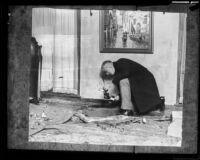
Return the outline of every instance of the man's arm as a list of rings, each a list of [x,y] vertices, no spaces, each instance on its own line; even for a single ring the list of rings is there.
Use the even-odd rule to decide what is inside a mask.
[[[130,76],[130,72],[126,71],[125,72],[117,74],[112,81],[115,85],[118,85],[120,81],[121,80],[129,77]]]

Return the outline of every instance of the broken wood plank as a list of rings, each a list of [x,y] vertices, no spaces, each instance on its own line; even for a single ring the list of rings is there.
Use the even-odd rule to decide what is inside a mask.
[[[140,124],[141,120],[139,119],[128,119],[118,122],[110,121],[96,122],[97,126],[106,125],[113,127],[116,127],[120,125],[134,123],[139,122]]]
[[[172,119],[170,118],[163,118],[159,119],[152,119],[155,121],[172,121]]]
[[[112,116],[106,117],[88,117],[81,113],[78,112],[73,115],[79,117],[82,121],[86,123],[97,122],[112,121],[122,122],[123,121],[128,119],[129,120],[135,120],[136,118],[137,117],[132,117],[121,115]]]
[[[172,111],[171,117],[172,119],[172,123],[169,125],[167,133],[168,136],[178,137],[181,138],[182,136],[182,111]]]
[[[169,136],[182,138],[182,120],[180,119],[175,119],[169,126],[167,131],[167,135]]]
[[[171,116],[173,121],[176,119],[182,119],[182,111],[172,111]]]
[[[120,115],[105,117],[88,117],[83,114],[84,113],[78,112],[80,113],[76,113],[73,115],[77,117],[85,123],[97,122],[101,122],[112,123],[115,125],[117,125],[121,123],[128,123],[132,121],[132,122],[136,122],[141,121],[143,117],[141,116],[128,116]],[[172,121],[171,117],[160,117],[156,116],[154,117],[150,117],[144,116],[147,120],[150,119],[156,121]]]

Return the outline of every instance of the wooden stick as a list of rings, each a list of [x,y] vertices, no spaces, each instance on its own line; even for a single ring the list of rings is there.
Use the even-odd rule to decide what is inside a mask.
[[[77,113],[73,115],[76,116],[82,120],[82,121],[86,123],[95,122],[111,121],[122,121],[128,119],[135,119],[134,117],[130,117],[122,115],[113,116],[105,117],[101,118],[103,117],[87,117],[83,114],[81,113]]]

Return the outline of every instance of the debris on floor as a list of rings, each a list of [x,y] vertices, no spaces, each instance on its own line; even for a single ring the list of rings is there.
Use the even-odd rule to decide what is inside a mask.
[[[111,144],[116,145],[120,144],[127,145],[136,145],[141,144],[148,145],[161,145],[165,146],[170,145],[176,146],[180,144],[181,138],[180,134],[175,133],[180,136],[175,136],[171,133],[169,125],[174,131],[172,118],[177,123],[177,118],[179,114],[177,112],[173,112],[174,109],[173,106],[166,106],[166,111],[161,113],[156,111],[148,114],[147,115],[130,117],[130,116],[119,115],[119,107],[106,108],[104,107],[101,108],[100,105],[96,108],[90,107],[98,105],[92,102],[70,101],[65,100],[60,101],[56,99],[43,100],[39,105],[30,104],[29,125],[29,139],[33,141],[41,141],[58,142],[75,143],[86,142],[96,144]],[[181,126],[180,124],[175,124]]]
[[[143,117],[142,122],[145,123],[147,122],[145,117],[144,119]]]
[[[56,106],[48,105],[48,107],[47,108],[47,104],[42,103],[39,105],[30,104],[31,108],[30,106],[29,123],[29,134],[30,136],[35,134],[38,133],[46,128],[48,128],[49,125],[53,125],[60,124],[67,122],[73,115],[75,112],[71,109],[70,111],[70,108],[67,109],[60,106],[57,108]]]
[[[82,113],[81,112],[81,111],[78,112],[73,115],[79,118],[84,122],[86,123],[97,122],[111,121],[114,122],[120,122],[127,119],[135,119],[135,117],[130,117],[122,115],[111,116],[107,117],[90,117],[86,116]]]

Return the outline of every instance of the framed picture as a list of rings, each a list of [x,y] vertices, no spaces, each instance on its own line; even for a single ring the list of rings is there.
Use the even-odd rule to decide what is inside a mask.
[[[100,11],[100,52],[103,53],[142,53],[140,54],[145,53],[143,54],[149,53],[153,53],[153,19],[152,12],[146,11],[136,11],[116,10],[103,10],[105,11]]]

